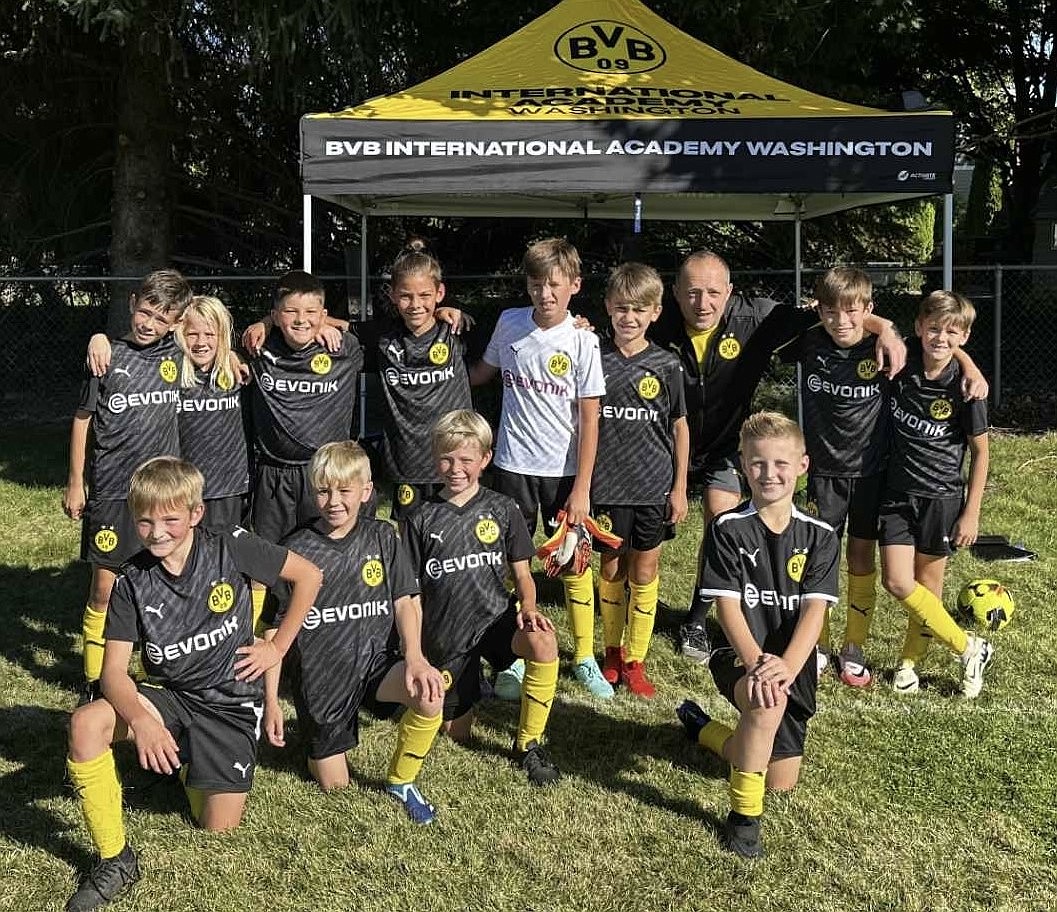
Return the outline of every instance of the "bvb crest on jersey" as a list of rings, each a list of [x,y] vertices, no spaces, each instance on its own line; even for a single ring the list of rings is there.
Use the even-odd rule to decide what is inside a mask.
[[[310,368],[312,372],[318,375],[325,375],[330,372],[332,365],[332,361],[329,355],[325,353],[318,353],[312,359],[310,363]]]
[[[435,365],[440,365],[444,364],[448,361],[450,354],[449,346],[443,342],[436,342],[429,348],[428,357],[431,363]]]
[[[475,535],[482,544],[489,545],[494,543],[498,540],[500,531],[497,522],[490,516],[482,516],[476,524],[474,531]]]
[[[364,583],[372,587],[376,587],[382,584],[385,578],[383,565],[377,557],[370,557],[364,562],[361,572],[361,577]]]
[[[640,397],[647,400],[653,400],[660,392],[661,385],[659,379],[655,376],[651,374],[647,374],[640,379],[637,389]]]
[[[216,385],[220,390],[225,391],[231,390],[234,384],[233,379],[226,374],[218,374]]]
[[[168,383],[173,383],[176,379],[178,374],[178,370],[176,362],[169,358],[167,358],[159,364],[159,373],[163,380]]]
[[[548,372],[557,377],[563,377],[571,370],[572,363],[570,356],[563,352],[559,352],[550,356],[547,363],[547,368]]]
[[[859,379],[868,381],[874,379],[878,372],[878,366],[876,360],[872,358],[866,358],[859,361],[856,367],[856,373]]]
[[[732,336],[728,336],[721,339],[719,343],[718,350],[719,356],[726,360],[731,360],[736,359],[739,355],[741,350],[741,346],[738,340]]]
[[[227,612],[234,606],[235,596],[234,590],[231,584],[225,581],[220,581],[213,584],[207,599],[207,604],[210,611],[218,614]]]
[[[94,543],[97,550],[103,553],[110,553],[118,546],[118,536],[113,527],[102,527],[96,533],[94,537]]]
[[[950,418],[953,412],[953,406],[949,400],[941,398],[935,400],[931,403],[929,411],[932,418],[939,421],[945,420]]]
[[[789,577],[798,583],[801,582],[806,564],[807,556],[806,550],[800,550],[794,549],[794,553],[788,560],[786,566]]]
[[[396,496],[398,504],[405,507],[411,504],[415,498],[415,490],[410,484],[402,483],[397,487]]]

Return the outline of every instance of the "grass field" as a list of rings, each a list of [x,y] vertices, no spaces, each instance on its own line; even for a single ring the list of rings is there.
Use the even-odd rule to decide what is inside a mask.
[[[888,687],[904,624],[901,609],[882,595],[869,652],[881,679],[867,691],[852,691],[828,676],[821,684],[801,785],[793,795],[767,799],[764,834],[769,856],[754,864],[740,862],[719,849],[716,830],[727,811],[726,768],[683,738],[672,714],[680,699],[692,694],[720,718],[734,718],[703,669],[676,656],[669,636],[678,616],[662,616],[648,662],[659,696],[648,703],[621,694],[607,705],[593,701],[570,685],[565,617],[550,605],[562,632],[563,675],[549,730],[549,746],[565,775],[558,787],[534,791],[506,759],[517,707],[496,703],[484,705],[472,748],[438,740],[419,782],[441,811],[435,826],[415,829],[378,789],[394,739],[390,723],[370,722],[351,761],[356,786],[327,797],[302,778],[295,751],[265,751],[243,826],[233,834],[213,837],[189,827],[179,787],[137,770],[130,753],[119,753],[126,786],[129,838],[140,854],[144,879],[114,907],[121,910],[610,910],[952,910],[1051,910],[1057,896],[1057,646],[1052,595],[1057,567],[1057,436],[995,438],[982,531],[1005,533],[1042,553],[1034,564],[980,564],[964,553],[953,559],[947,601],[973,577],[998,575],[1015,593],[1018,610],[1011,626],[994,636],[998,652],[982,696],[971,704],[956,696],[958,665],[935,648],[923,667],[925,688],[917,697],[899,698]],[[0,433],[0,910],[59,909],[90,862],[90,845],[64,778],[65,726],[80,676],[79,625],[88,572],[74,561],[79,530],[60,513],[66,430],[51,428]],[[675,607],[688,603],[700,521],[689,523],[664,556],[662,598]],[[844,625],[841,607],[832,624],[838,642]]]

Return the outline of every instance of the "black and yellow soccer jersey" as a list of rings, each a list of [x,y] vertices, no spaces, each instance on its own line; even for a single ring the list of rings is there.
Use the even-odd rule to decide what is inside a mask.
[[[89,497],[95,501],[123,500],[128,496],[129,481],[135,469],[148,459],[161,455],[178,456],[180,452],[177,417],[178,401],[179,350],[170,334],[150,345],[138,346],[124,339],[112,340],[111,364],[103,377],[88,377],[83,387],[78,409],[92,414],[92,440],[88,479]]]
[[[447,323],[439,322],[430,330],[417,338],[400,323],[383,333],[377,343],[376,356],[388,413],[384,426],[384,441],[387,466],[394,480],[415,485],[439,481],[432,459],[430,434],[433,424],[443,415],[451,410],[472,408],[472,404],[463,343]]]
[[[871,476],[883,471],[887,457],[888,411],[886,406],[887,378],[878,371],[875,348],[876,337],[868,334],[858,343],[846,349],[840,348],[822,327],[814,327],[780,352],[784,360],[801,363],[800,389],[803,406],[803,426],[812,475],[855,478]]]
[[[237,705],[261,697],[262,682],[236,681],[234,667],[239,647],[252,645],[254,638],[249,579],[257,580],[271,586],[277,582],[288,551],[239,528],[219,535],[197,528],[187,562],[180,575],[174,578],[150,552],[144,549],[123,566],[111,594],[104,635],[107,640],[141,643],[143,665],[148,682],[191,695],[215,705]]]
[[[353,530],[343,539],[331,539],[312,526],[302,527],[285,538],[283,544],[321,568],[324,582],[302,625],[292,653],[299,666],[300,697],[312,718],[321,726],[348,719],[353,708],[360,704],[368,681],[383,670],[396,644],[394,602],[402,597],[418,594],[419,589],[412,565],[391,524],[362,516]],[[280,583],[275,592],[278,603],[276,625],[282,620],[289,596],[289,587]]]
[[[710,339],[704,365],[700,365],[692,340],[688,336],[677,303],[665,308],[659,320],[651,325],[648,334],[657,344],[678,356],[684,369],[685,398],[690,436],[690,470],[699,470],[720,458],[737,452],[740,427],[749,412],[755,391],[775,352],[819,320],[812,310],[783,305],[766,298],[750,298],[734,293],[728,300],[724,314]]]
[[[508,563],[530,559],[535,552],[524,520],[514,500],[482,487],[466,505],[458,507],[438,497],[428,500],[407,520],[406,537],[422,590],[423,614],[423,648],[430,662],[439,667],[468,652],[497,618],[507,611],[509,596],[505,583],[508,573]]]
[[[354,336],[344,332],[341,349],[331,354],[315,342],[297,352],[289,347],[279,330],[272,328],[259,356],[250,360],[254,380],[250,387],[253,437],[260,454],[267,460],[280,465],[306,465],[319,447],[325,443],[350,439],[357,402],[357,380],[363,364],[362,349]]]
[[[925,378],[920,342],[915,341],[908,345],[907,367],[892,381],[889,402],[891,411],[892,433],[887,482],[889,490],[929,497],[960,496],[964,487],[962,473],[968,438],[986,433],[988,425],[986,401],[966,402],[961,392],[962,371],[956,360],[952,360],[935,380]]]
[[[242,390],[237,386],[223,389],[212,382],[209,371],[197,370],[197,385],[180,389],[179,416],[180,450],[182,457],[192,463],[202,472],[205,482],[204,499],[215,499],[244,494],[249,488],[249,464],[244,416],[242,410]]]
[[[750,500],[717,516],[710,526],[698,582],[699,595],[704,598],[728,597],[738,599],[747,624],[758,645],[766,652],[777,655],[784,654],[800,618],[803,600],[814,599],[836,604],[838,597],[839,540],[832,527],[793,508],[790,523],[782,533],[776,535],[763,523]],[[809,660],[804,665],[790,694],[806,711],[814,712],[814,692],[817,680],[816,662]],[[714,649],[732,648],[721,631],[713,644]]]
[[[672,428],[675,420],[686,415],[682,368],[676,356],[652,344],[629,359],[610,340],[601,343],[601,356],[606,392],[601,399],[598,448],[592,482],[592,502],[608,505],[651,505],[664,503],[671,488],[674,474]]]

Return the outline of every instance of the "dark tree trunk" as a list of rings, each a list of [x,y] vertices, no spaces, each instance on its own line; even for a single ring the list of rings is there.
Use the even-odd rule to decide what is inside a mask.
[[[172,242],[172,216],[169,178],[171,151],[170,132],[173,122],[170,108],[166,65],[168,49],[164,40],[146,21],[145,28],[131,28],[121,49],[122,63],[117,102],[118,126],[113,179],[112,234],[110,249],[111,275],[141,277],[155,269],[169,265]],[[107,331],[122,336],[128,330],[128,297],[135,284],[118,282],[113,287]]]

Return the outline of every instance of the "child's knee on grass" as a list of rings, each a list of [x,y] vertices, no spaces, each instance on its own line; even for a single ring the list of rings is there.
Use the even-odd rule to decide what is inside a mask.
[[[345,754],[343,753],[317,759],[309,758],[307,763],[310,774],[320,786],[323,791],[327,792],[349,786],[349,773]]]
[[[458,743],[463,743],[469,740],[471,732],[474,716],[473,712],[471,711],[455,719],[445,722],[443,726],[445,734]]]
[[[212,832],[223,832],[231,830],[239,826],[242,818],[247,798],[247,793],[236,793],[210,792],[205,794],[202,813],[198,822],[203,829]]]
[[[798,783],[802,760],[802,756],[793,756],[774,759],[769,763],[766,776],[766,789],[773,791],[790,791],[795,788]]]

